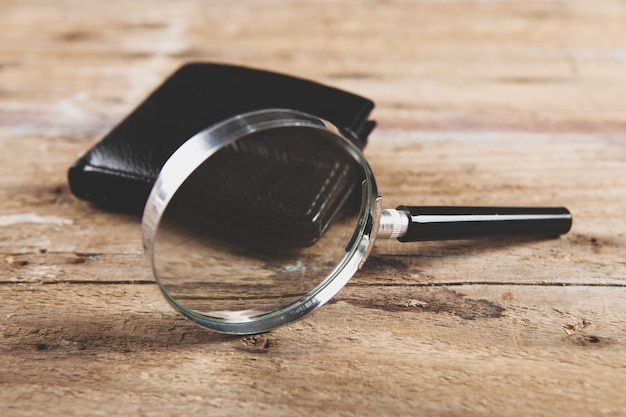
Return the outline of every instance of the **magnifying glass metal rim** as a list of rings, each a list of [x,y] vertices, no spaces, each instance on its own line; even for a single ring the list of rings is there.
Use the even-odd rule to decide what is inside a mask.
[[[142,234],[145,253],[153,269],[154,276],[165,298],[177,311],[196,324],[222,333],[247,334],[264,332],[297,320],[310,313],[324,304],[342,288],[362,265],[371,250],[379,228],[381,204],[372,170],[359,149],[341,133],[339,129],[331,123],[315,116],[288,109],[264,109],[234,116],[199,132],[182,145],[168,160],[163,167],[147,200],[142,221]],[[170,201],[189,176],[209,158],[221,149],[253,133],[287,127],[321,130],[337,137],[337,143],[347,151],[363,169],[364,174],[361,211],[351,244],[342,260],[320,284],[297,301],[276,311],[257,316],[248,316],[221,318],[204,315],[188,309],[171,298],[162,284],[155,266],[154,249],[160,223]]]

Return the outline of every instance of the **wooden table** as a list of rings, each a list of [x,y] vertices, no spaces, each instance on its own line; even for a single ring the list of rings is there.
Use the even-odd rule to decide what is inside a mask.
[[[551,416],[626,415],[626,3],[618,1],[429,1],[219,2],[215,1],[57,2],[1,0],[0,11],[0,416],[98,415],[438,415]],[[227,62],[281,71],[347,89],[374,99],[378,125],[366,150],[387,205],[565,205],[575,214],[573,231],[557,240],[525,241],[507,239],[410,244],[381,242],[364,268],[332,302],[305,319],[265,334],[246,337],[223,336],[198,328],[178,316],[161,297],[142,252],[139,218],[101,210],[70,195],[66,180],[67,167],[137,105],[162,80],[183,63],[193,61]]]

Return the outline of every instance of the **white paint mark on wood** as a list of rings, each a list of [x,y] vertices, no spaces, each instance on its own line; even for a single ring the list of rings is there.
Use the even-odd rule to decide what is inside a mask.
[[[11,215],[0,216],[0,227],[4,226],[8,226],[22,224],[42,224],[58,226],[63,226],[73,224],[72,220],[64,218],[52,216],[40,216],[36,214],[30,213],[23,213],[19,214],[15,214]]]

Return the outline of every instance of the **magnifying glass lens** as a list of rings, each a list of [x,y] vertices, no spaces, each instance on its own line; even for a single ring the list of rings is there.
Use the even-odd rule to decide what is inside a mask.
[[[174,193],[163,212],[153,245],[154,272],[164,293],[171,303],[188,314],[233,321],[244,321],[278,311],[303,299],[333,274],[347,254],[361,223],[362,185],[366,178],[364,167],[346,148],[344,141],[335,134],[324,129],[304,126],[285,126],[253,131],[218,149],[192,172]]]

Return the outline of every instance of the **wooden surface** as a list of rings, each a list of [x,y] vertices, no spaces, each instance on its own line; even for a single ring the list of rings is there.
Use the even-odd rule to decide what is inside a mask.
[[[626,416],[626,3],[619,1],[327,1],[323,2],[251,1],[93,2],[1,0],[0,15],[0,416],[98,415],[332,415],[555,416]],[[576,216],[572,233],[556,240],[532,241],[509,240],[410,244],[381,242],[364,268],[332,302],[305,319],[266,334],[240,338],[215,334],[196,327],[176,315],[161,297],[142,254],[139,219],[97,209],[69,194],[65,170],[180,64],[195,60],[237,63],[299,75],[360,93],[375,100],[378,126],[366,151],[387,204],[566,205]]]

